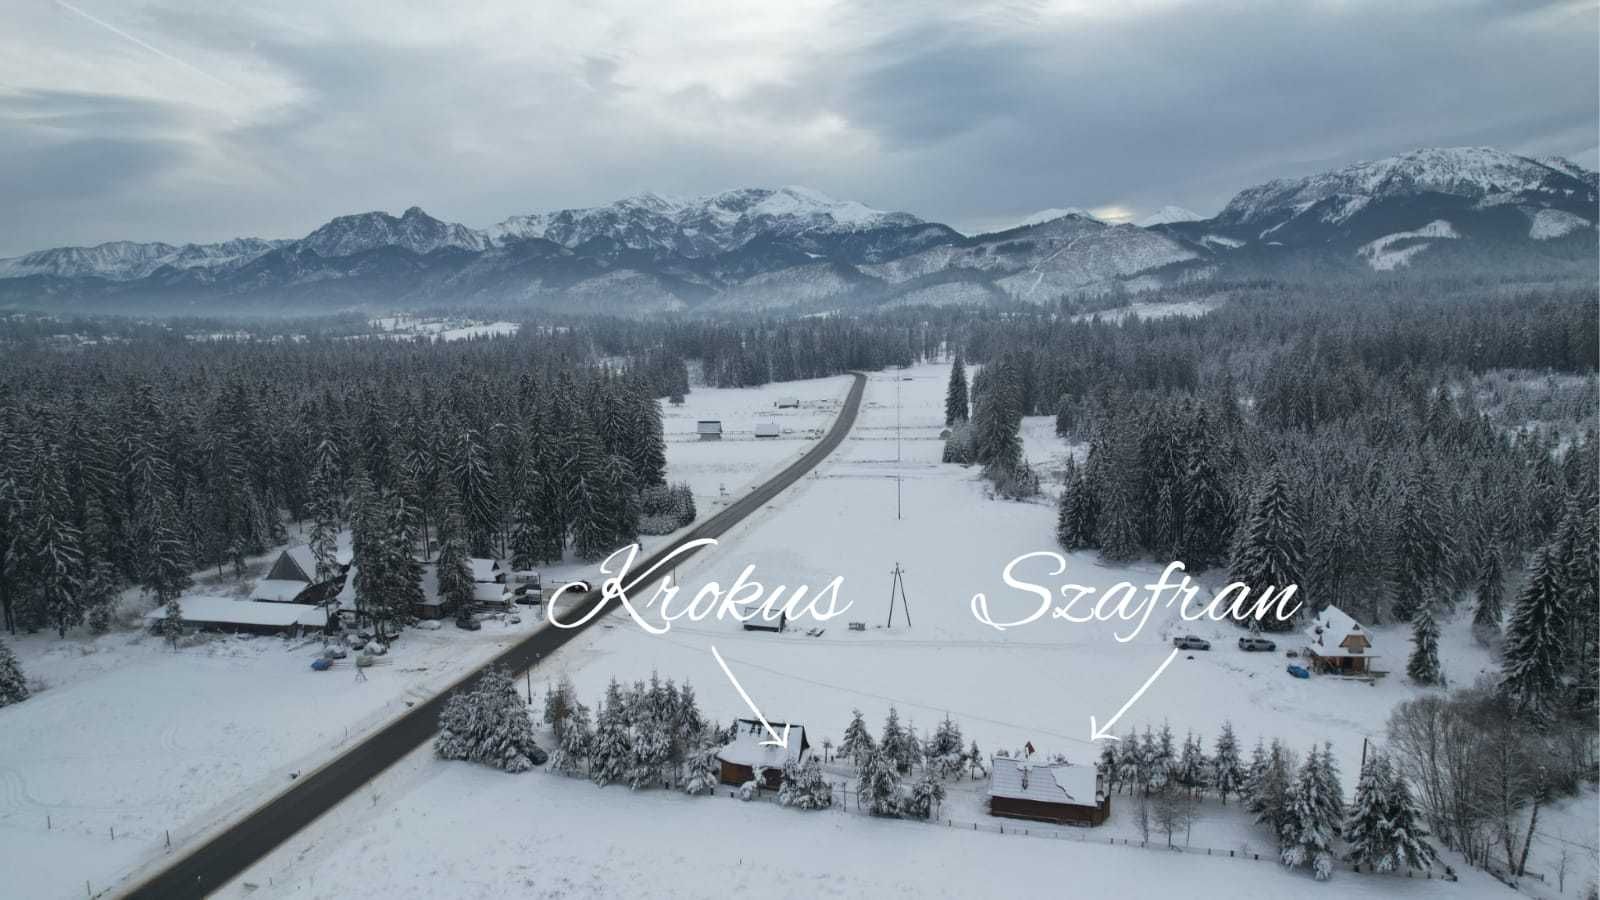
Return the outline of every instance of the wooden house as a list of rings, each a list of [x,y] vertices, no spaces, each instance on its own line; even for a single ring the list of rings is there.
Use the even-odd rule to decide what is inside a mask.
[[[781,787],[783,766],[791,761],[797,764],[806,760],[810,746],[803,726],[789,724],[788,748],[762,743],[771,740],[771,736],[761,722],[753,719],[739,719],[734,722],[735,737],[717,753],[722,784],[741,785],[757,779],[757,772],[761,772],[761,785],[769,789],[776,790]],[[780,722],[771,722],[772,729],[782,736],[787,724]]]
[[[327,613],[322,607],[280,602],[232,599],[225,597],[186,594],[179,602],[182,622],[186,628],[203,631],[257,634],[294,634],[324,629]],[[159,606],[144,616],[146,624],[153,630],[159,629],[166,616],[165,606]]]
[[[771,422],[760,422],[755,424],[754,429],[754,436],[758,439],[774,439],[780,437],[780,430],[778,424]]]
[[[339,593],[344,586],[349,566],[348,554],[342,554],[336,566],[337,572],[329,579],[318,579],[316,559],[308,543],[286,548],[278,556],[264,578],[256,583],[251,600],[320,605]]]
[[[782,409],[787,408],[799,408],[800,404],[798,398],[791,396],[785,396],[778,399],[775,404],[776,408]]]
[[[1060,824],[1097,826],[1105,822],[1110,813],[1110,803],[1103,776],[1095,765],[1031,763],[1026,760],[998,756],[992,758],[990,771],[989,810],[991,815]]]
[[[699,439],[703,441],[708,440],[721,440],[723,432],[721,420],[698,420],[696,429]]]
[[[1315,617],[1302,633],[1307,641],[1305,651],[1313,670],[1327,674],[1352,675],[1366,675],[1372,673],[1371,662],[1376,657],[1369,632],[1342,610],[1330,605]]]

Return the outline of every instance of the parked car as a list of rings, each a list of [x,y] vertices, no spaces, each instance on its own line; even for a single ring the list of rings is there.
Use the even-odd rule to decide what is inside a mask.
[[[503,596],[506,602],[524,605],[537,605],[542,603],[543,598],[541,586],[537,583],[524,583],[508,587]]]
[[[1310,679],[1310,672],[1304,667],[1293,664],[1287,665],[1287,672],[1294,677],[1304,679]]]
[[[463,630],[474,631],[479,631],[482,627],[480,623],[474,618],[470,616],[458,617],[455,621],[456,627]]]
[[[1179,649],[1209,651],[1211,647],[1209,642],[1203,639],[1190,635],[1186,635],[1174,639],[1174,646]]]
[[[558,589],[564,597],[569,597],[578,596],[589,593],[592,589],[591,583],[583,579],[575,579],[564,584]]]
[[[311,662],[311,668],[316,671],[325,671],[331,668],[331,660],[325,657],[319,657]]]
[[[1238,639],[1239,648],[1244,651],[1251,652],[1275,652],[1276,646],[1273,641],[1259,637],[1243,636]]]

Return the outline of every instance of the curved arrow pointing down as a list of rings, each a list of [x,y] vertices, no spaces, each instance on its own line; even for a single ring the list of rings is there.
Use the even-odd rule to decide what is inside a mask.
[[[1090,715],[1090,741],[1111,740],[1121,740],[1110,731],[1120,719],[1151,686],[1178,655],[1182,651],[1178,648],[1174,648],[1169,655],[1144,683],[1101,728],[1094,716]]]

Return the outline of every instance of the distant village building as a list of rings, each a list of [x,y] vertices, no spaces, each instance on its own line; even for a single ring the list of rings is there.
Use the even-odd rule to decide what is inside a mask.
[[[721,440],[723,431],[721,420],[697,420],[697,433],[700,440]]]
[[[326,580],[318,580],[315,556],[308,543],[289,547],[282,551],[264,577],[256,583],[251,599],[268,602],[311,604],[315,605],[327,602],[343,588],[349,568],[348,553],[342,554],[336,566],[336,575]]]
[[[1371,673],[1370,661],[1376,657],[1368,631],[1342,610],[1330,605],[1313,619],[1302,633],[1308,642],[1306,649],[1314,670],[1331,674],[1362,675]]]
[[[756,779],[758,770],[762,773],[761,780],[763,786],[776,791],[781,785],[782,770],[786,762],[805,762],[810,746],[803,726],[774,722],[770,723],[774,732],[783,735],[787,726],[789,735],[787,748],[763,743],[772,739],[766,727],[754,719],[739,719],[734,722],[735,736],[715,755],[720,765],[720,779],[724,784],[741,785]]]
[[[781,435],[779,427],[776,423],[768,422],[760,422],[755,425],[754,430],[754,436],[759,439],[768,439],[777,438]]]
[[[789,408],[798,408],[800,405],[798,398],[790,396],[780,397],[776,402],[776,407],[780,409]]]
[[[1026,760],[997,756],[992,758],[990,773],[989,804],[991,815],[1060,824],[1097,826],[1105,822],[1111,812],[1103,774],[1093,765],[1031,763]]]

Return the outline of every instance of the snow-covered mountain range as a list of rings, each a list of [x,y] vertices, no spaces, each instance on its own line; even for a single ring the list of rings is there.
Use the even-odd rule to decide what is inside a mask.
[[[1049,301],[1074,293],[1144,289],[1196,279],[1315,270],[1347,273],[1506,267],[1530,271],[1591,271],[1596,247],[1597,175],[1564,159],[1532,159],[1488,148],[1425,149],[1301,178],[1279,179],[1243,190],[1214,218],[1169,205],[1133,225],[1111,225],[1078,208],[1045,209],[1002,231],[968,236],[908,213],[884,211],[801,187],[749,188],[689,199],[642,193],[605,206],[520,214],[483,230],[436,219],[415,206],[397,217],[379,211],[339,217],[297,240],[241,238],[216,244],[117,243],[50,249],[0,261],[0,305],[52,308],[303,309],[466,303],[625,314],[696,309],[831,309],[845,306]]]

